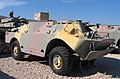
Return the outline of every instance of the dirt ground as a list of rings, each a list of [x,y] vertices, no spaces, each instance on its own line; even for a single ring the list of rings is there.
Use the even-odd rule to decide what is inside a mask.
[[[45,61],[40,59],[39,61],[37,60],[30,61],[32,60],[30,59],[26,59],[22,61],[17,61],[12,58],[11,55],[7,54],[1,54],[0,57],[0,79],[120,79],[120,54],[109,54],[96,60],[96,61],[93,67],[90,68],[83,71],[79,71],[79,69],[74,70],[70,75],[71,76],[62,76],[54,74],[50,68]]]

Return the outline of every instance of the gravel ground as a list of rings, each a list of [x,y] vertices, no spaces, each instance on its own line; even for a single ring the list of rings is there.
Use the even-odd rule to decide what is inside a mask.
[[[54,74],[50,68],[46,63],[46,62],[40,59],[38,62],[38,60],[30,61],[30,59],[26,59],[22,61],[17,61],[13,59],[10,55],[6,54],[4,55],[0,55],[0,79],[120,79],[120,55],[118,54],[109,54],[101,58],[97,59],[93,67],[85,70],[81,72],[78,68],[74,70],[72,74],[68,77],[69,76],[62,76]]]

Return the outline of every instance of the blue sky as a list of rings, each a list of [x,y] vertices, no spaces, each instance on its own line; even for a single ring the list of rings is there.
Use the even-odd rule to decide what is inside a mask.
[[[120,25],[120,0],[4,0],[0,0],[0,15],[3,15],[7,16],[8,14],[8,12],[13,11],[15,12],[15,16],[19,16],[20,15],[21,17],[30,18],[30,19],[34,17],[33,16],[34,12],[40,12],[38,11],[49,12],[50,14],[50,19],[61,20],[72,20],[81,19],[85,21],[89,21],[91,23],[96,23],[111,24],[115,24]],[[33,5],[36,4],[36,6]],[[35,1],[35,3],[33,2]]]

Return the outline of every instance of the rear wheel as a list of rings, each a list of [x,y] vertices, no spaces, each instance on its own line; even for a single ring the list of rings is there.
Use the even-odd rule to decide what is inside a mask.
[[[16,60],[22,60],[24,57],[24,55],[21,51],[20,46],[18,41],[14,41],[11,46],[10,50],[13,58]]]
[[[53,48],[51,52],[50,51],[49,60],[49,64],[54,73],[61,75],[68,75],[69,73],[72,69],[73,64],[71,56],[68,50],[64,47],[58,46],[60,47],[57,47]]]
[[[117,46],[119,47],[117,48],[116,48],[111,52],[109,53],[114,54],[120,54],[120,42],[118,42]]]
[[[93,65],[95,61],[95,59],[89,61],[88,60],[82,61],[80,61],[80,70],[83,70],[93,66]]]
[[[120,43],[119,41],[118,48],[118,53],[120,53]]]

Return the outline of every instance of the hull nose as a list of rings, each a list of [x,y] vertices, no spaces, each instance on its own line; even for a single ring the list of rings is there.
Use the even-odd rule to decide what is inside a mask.
[[[114,44],[112,43],[116,40],[112,39],[108,39],[98,40],[94,39],[96,40],[91,39],[93,40],[88,39],[85,39],[81,40],[77,47],[75,51],[77,52],[81,59],[82,58],[84,60],[90,60],[96,58],[97,58],[112,51],[114,49],[105,50],[112,44]]]
[[[95,50],[104,50],[108,48],[115,40],[113,39],[104,39],[104,40],[97,42],[95,42]]]
[[[90,60],[95,59],[107,54],[115,49],[113,48],[109,49],[100,51],[93,51],[89,52],[89,53],[86,57],[86,58],[82,60]]]

